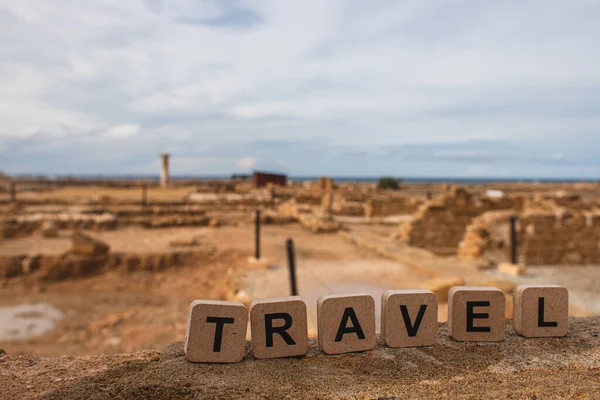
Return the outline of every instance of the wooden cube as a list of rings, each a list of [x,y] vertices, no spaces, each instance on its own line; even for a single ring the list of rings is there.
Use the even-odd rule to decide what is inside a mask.
[[[505,317],[505,294],[497,288],[489,287],[459,286],[449,289],[448,312],[448,328],[453,338],[459,341],[500,341],[504,339]]]
[[[197,300],[190,305],[186,339],[184,349],[188,360],[195,362],[218,363],[232,363],[240,361],[244,358],[246,334],[248,322],[248,311],[245,305],[239,302],[223,301]]]
[[[353,294],[351,295],[332,295],[319,298],[318,305],[318,342],[323,351],[328,354],[338,354],[363,351],[373,349],[376,343],[375,318],[375,303],[372,296],[365,294]]]
[[[412,290],[386,290],[382,295],[381,322],[381,332],[382,338],[387,346],[396,348],[403,347],[431,346],[435,342],[437,335],[438,300],[436,294],[429,290],[423,289],[416,289]]]
[[[514,290],[513,295],[514,299],[513,308],[513,326],[515,331],[521,335],[527,337],[561,337],[566,335],[568,330],[568,290],[564,287],[556,285],[519,285]]]
[[[305,355],[308,350],[307,308],[304,301],[298,296],[258,300],[254,301],[251,305],[250,315],[253,352],[256,358],[276,358]]]

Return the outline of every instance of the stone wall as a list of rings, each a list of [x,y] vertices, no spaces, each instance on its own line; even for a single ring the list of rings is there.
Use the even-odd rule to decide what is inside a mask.
[[[569,265],[596,264],[600,263],[600,211],[586,212],[573,212],[558,208],[556,212],[529,210],[525,211],[519,218],[520,243],[521,247],[520,253],[524,263],[528,265]]]
[[[212,250],[204,250],[206,251],[158,253],[154,254],[148,253],[143,254],[115,253],[96,255],[82,255],[70,253],[59,255],[34,255],[4,256],[0,257],[0,280],[21,277],[29,277],[37,281],[55,281],[86,277],[106,271],[117,270],[126,273],[131,273],[137,271],[151,271],[155,272],[203,261],[212,254]]]
[[[365,202],[364,208],[366,217],[383,217],[395,215],[411,214],[416,211],[418,207],[422,204],[422,200],[413,197],[403,196],[375,196]]]
[[[506,262],[510,260],[510,220],[511,216],[516,215],[515,211],[489,211],[473,219],[470,225],[468,225],[465,231],[464,236],[458,247],[457,256],[460,259],[470,261],[486,260],[486,262],[490,261],[495,263]]]
[[[537,209],[528,209],[518,215],[517,234],[519,261],[526,265],[573,265],[596,264],[600,263],[600,211],[572,211],[559,207],[553,210]],[[467,260],[482,260],[497,262],[508,261],[510,248],[509,225],[510,213],[502,212],[488,212],[476,218],[467,228],[463,239],[459,246],[458,257]]]
[[[402,226],[400,232],[401,238],[410,245],[427,249],[437,254],[444,255],[455,254],[462,239],[466,228],[474,218],[488,211],[513,209],[520,210],[523,206],[525,200],[521,197],[512,197],[506,196],[498,198],[477,197],[462,188],[453,188],[450,192],[420,206],[410,221]]]

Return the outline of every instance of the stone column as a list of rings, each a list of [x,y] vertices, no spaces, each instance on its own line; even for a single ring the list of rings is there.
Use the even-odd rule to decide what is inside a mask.
[[[161,183],[161,187],[163,188],[167,188],[168,187],[170,182],[169,169],[169,159],[170,155],[167,153],[163,153],[161,154],[162,164]]]

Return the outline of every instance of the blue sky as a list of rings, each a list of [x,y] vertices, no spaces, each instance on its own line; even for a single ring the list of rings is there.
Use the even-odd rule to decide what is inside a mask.
[[[289,1],[271,0],[85,0],[0,0],[0,170],[10,173],[158,174],[160,152],[172,153],[172,174],[217,175],[261,169],[276,170],[295,175],[373,176],[387,174],[411,177],[484,177],[599,178],[600,169],[600,1],[572,0],[487,1],[445,0],[400,1],[316,0]]]

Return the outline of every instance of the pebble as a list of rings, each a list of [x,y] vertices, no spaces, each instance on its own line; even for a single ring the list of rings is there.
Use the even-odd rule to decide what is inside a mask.
[[[62,381],[62,378],[55,378],[57,379],[53,380],[53,383],[60,382]]]

